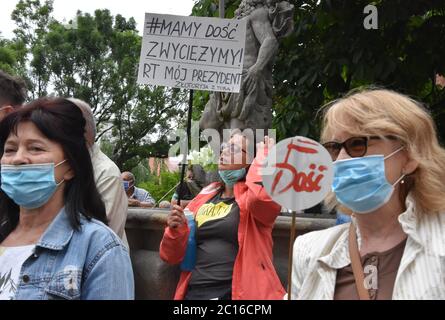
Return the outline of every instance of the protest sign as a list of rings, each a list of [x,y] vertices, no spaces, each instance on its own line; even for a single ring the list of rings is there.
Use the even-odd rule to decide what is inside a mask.
[[[316,141],[304,137],[296,136],[282,141],[272,148],[266,160],[266,166],[262,171],[269,173],[263,175],[263,183],[266,190],[273,200],[288,209],[298,211],[312,207],[322,201],[331,189],[333,178],[333,166],[331,157],[326,149]]]
[[[244,18],[240,20],[186,16],[164,15],[146,13],[138,77],[138,83],[143,84],[159,85],[187,89],[227,92],[239,92],[242,77],[245,46],[246,22]]]

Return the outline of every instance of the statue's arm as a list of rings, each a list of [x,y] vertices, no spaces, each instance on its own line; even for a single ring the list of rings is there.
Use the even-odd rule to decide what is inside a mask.
[[[268,16],[268,12],[263,8],[254,11],[251,16],[250,19],[251,26],[256,38],[260,44],[260,47],[257,60],[253,67],[259,71],[263,70],[276,54],[278,50],[279,44],[277,39],[274,33]]]

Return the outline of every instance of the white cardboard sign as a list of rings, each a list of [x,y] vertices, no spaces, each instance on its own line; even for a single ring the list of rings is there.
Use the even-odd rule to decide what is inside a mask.
[[[245,49],[246,23],[245,19],[226,19],[202,17],[165,15],[146,13],[144,26],[143,39],[138,76],[138,84],[160,85],[179,88],[227,92],[239,92],[241,81]]]
[[[296,211],[303,210],[314,206],[322,201],[331,189],[333,178],[333,168],[332,159],[329,153],[322,145],[315,141],[301,136],[297,136],[282,141],[271,149],[266,160],[266,165],[263,169],[263,184],[266,190],[273,200],[288,209]]]

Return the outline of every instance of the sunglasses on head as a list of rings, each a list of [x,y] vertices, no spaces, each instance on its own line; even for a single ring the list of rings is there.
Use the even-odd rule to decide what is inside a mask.
[[[382,138],[379,136],[366,136],[364,137],[352,137],[348,139],[341,143],[340,142],[332,141],[324,143],[323,145],[330,154],[333,160],[336,160],[343,147],[347,154],[351,157],[363,157],[367,152],[368,144],[369,140],[377,140]],[[396,140],[397,138],[393,136],[385,136],[385,138],[392,140]]]

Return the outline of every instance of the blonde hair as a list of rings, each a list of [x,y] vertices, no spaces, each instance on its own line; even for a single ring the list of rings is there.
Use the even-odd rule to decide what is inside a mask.
[[[404,144],[410,158],[418,161],[418,168],[407,178],[413,183],[408,183],[409,188],[404,195],[405,199],[409,190],[413,198],[419,211],[425,213],[436,213],[445,209],[445,150],[440,145],[437,138],[435,125],[430,115],[418,102],[402,94],[393,91],[382,89],[374,89],[355,92],[324,106],[322,138],[323,142],[331,140],[333,132],[340,130],[354,136],[395,136]],[[331,193],[325,201],[330,208],[336,206],[335,196]]]

